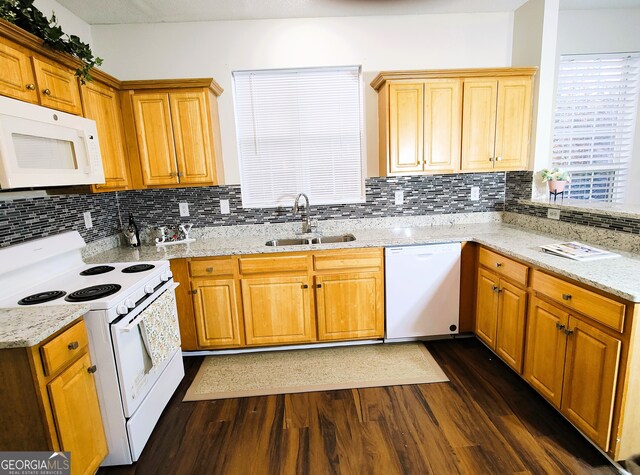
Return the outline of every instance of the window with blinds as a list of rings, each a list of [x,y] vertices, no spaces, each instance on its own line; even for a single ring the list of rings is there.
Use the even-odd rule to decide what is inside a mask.
[[[312,205],[365,202],[360,66],[348,67],[245,71],[233,72],[236,122],[241,178],[243,208],[291,206],[296,195],[302,192],[307,194]]]
[[[640,52],[590,55],[567,55],[560,58],[555,112],[552,165],[570,172],[570,181],[567,190],[570,198],[610,202],[623,201],[632,152],[640,82]]]

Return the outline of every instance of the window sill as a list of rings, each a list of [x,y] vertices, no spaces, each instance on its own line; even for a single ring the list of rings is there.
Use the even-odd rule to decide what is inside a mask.
[[[532,205],[550,208],[563,209],[622,218],[640,219],[640,205],[635,205],[615,203],[591,202],[586,202],[582,200],[570,199],[564,199],[564,202],[559,199],[555,203],[546,199],[531,199],[533,200],[520,199],[518,202],[525,205]]]

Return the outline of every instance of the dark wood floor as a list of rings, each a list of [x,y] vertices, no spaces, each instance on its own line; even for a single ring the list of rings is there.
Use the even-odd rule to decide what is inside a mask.
[[[294,474],[393,474],[398,473],[421,474],[546,474],[617,473],[613,466],[546,402],[474,338],[427,343],[428,348],[452,381],[447,383],[347,390],[185,403],[181,401],[202,360],[196,357],[185,358],[186,376],[161,418],[139,461],[132,466],[101,469],[99,474]]]

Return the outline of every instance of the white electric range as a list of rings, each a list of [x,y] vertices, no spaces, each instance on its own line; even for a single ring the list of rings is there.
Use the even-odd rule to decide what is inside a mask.
[[[80,251],[86,244],[78,232],[74,231],[10,246],[0,250],[0,307],[7,307],[89,304],[90,310],[84,317],[89,337],[89,348],[93,362],[99,369],[94,373],[109,453],[102,465],[130,464],[138,459],[162,412],[184,375],[179,339],[176,307],[173,277],[167,260],[93,265],[84,264]],[[160,361],[145,330],[145,318],[151,315],[171,332],[170,347],[164,349]]]

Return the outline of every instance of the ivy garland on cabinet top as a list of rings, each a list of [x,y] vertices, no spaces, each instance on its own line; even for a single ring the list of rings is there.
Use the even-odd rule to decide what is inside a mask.
[[[33,5],[34,0],[0,0],[0,18],[13,24],[42,39],[44,44],[52,49],[72,55],[82,62],[82,66],[76,70],[76,74],[79,78],[82,84],[92,80],[90,73],[91,67],[102,65],[102,59],[94,56],[88,44],[82,42],[78,36],[64,33],[53,12],[50,20],[38,9]]]

